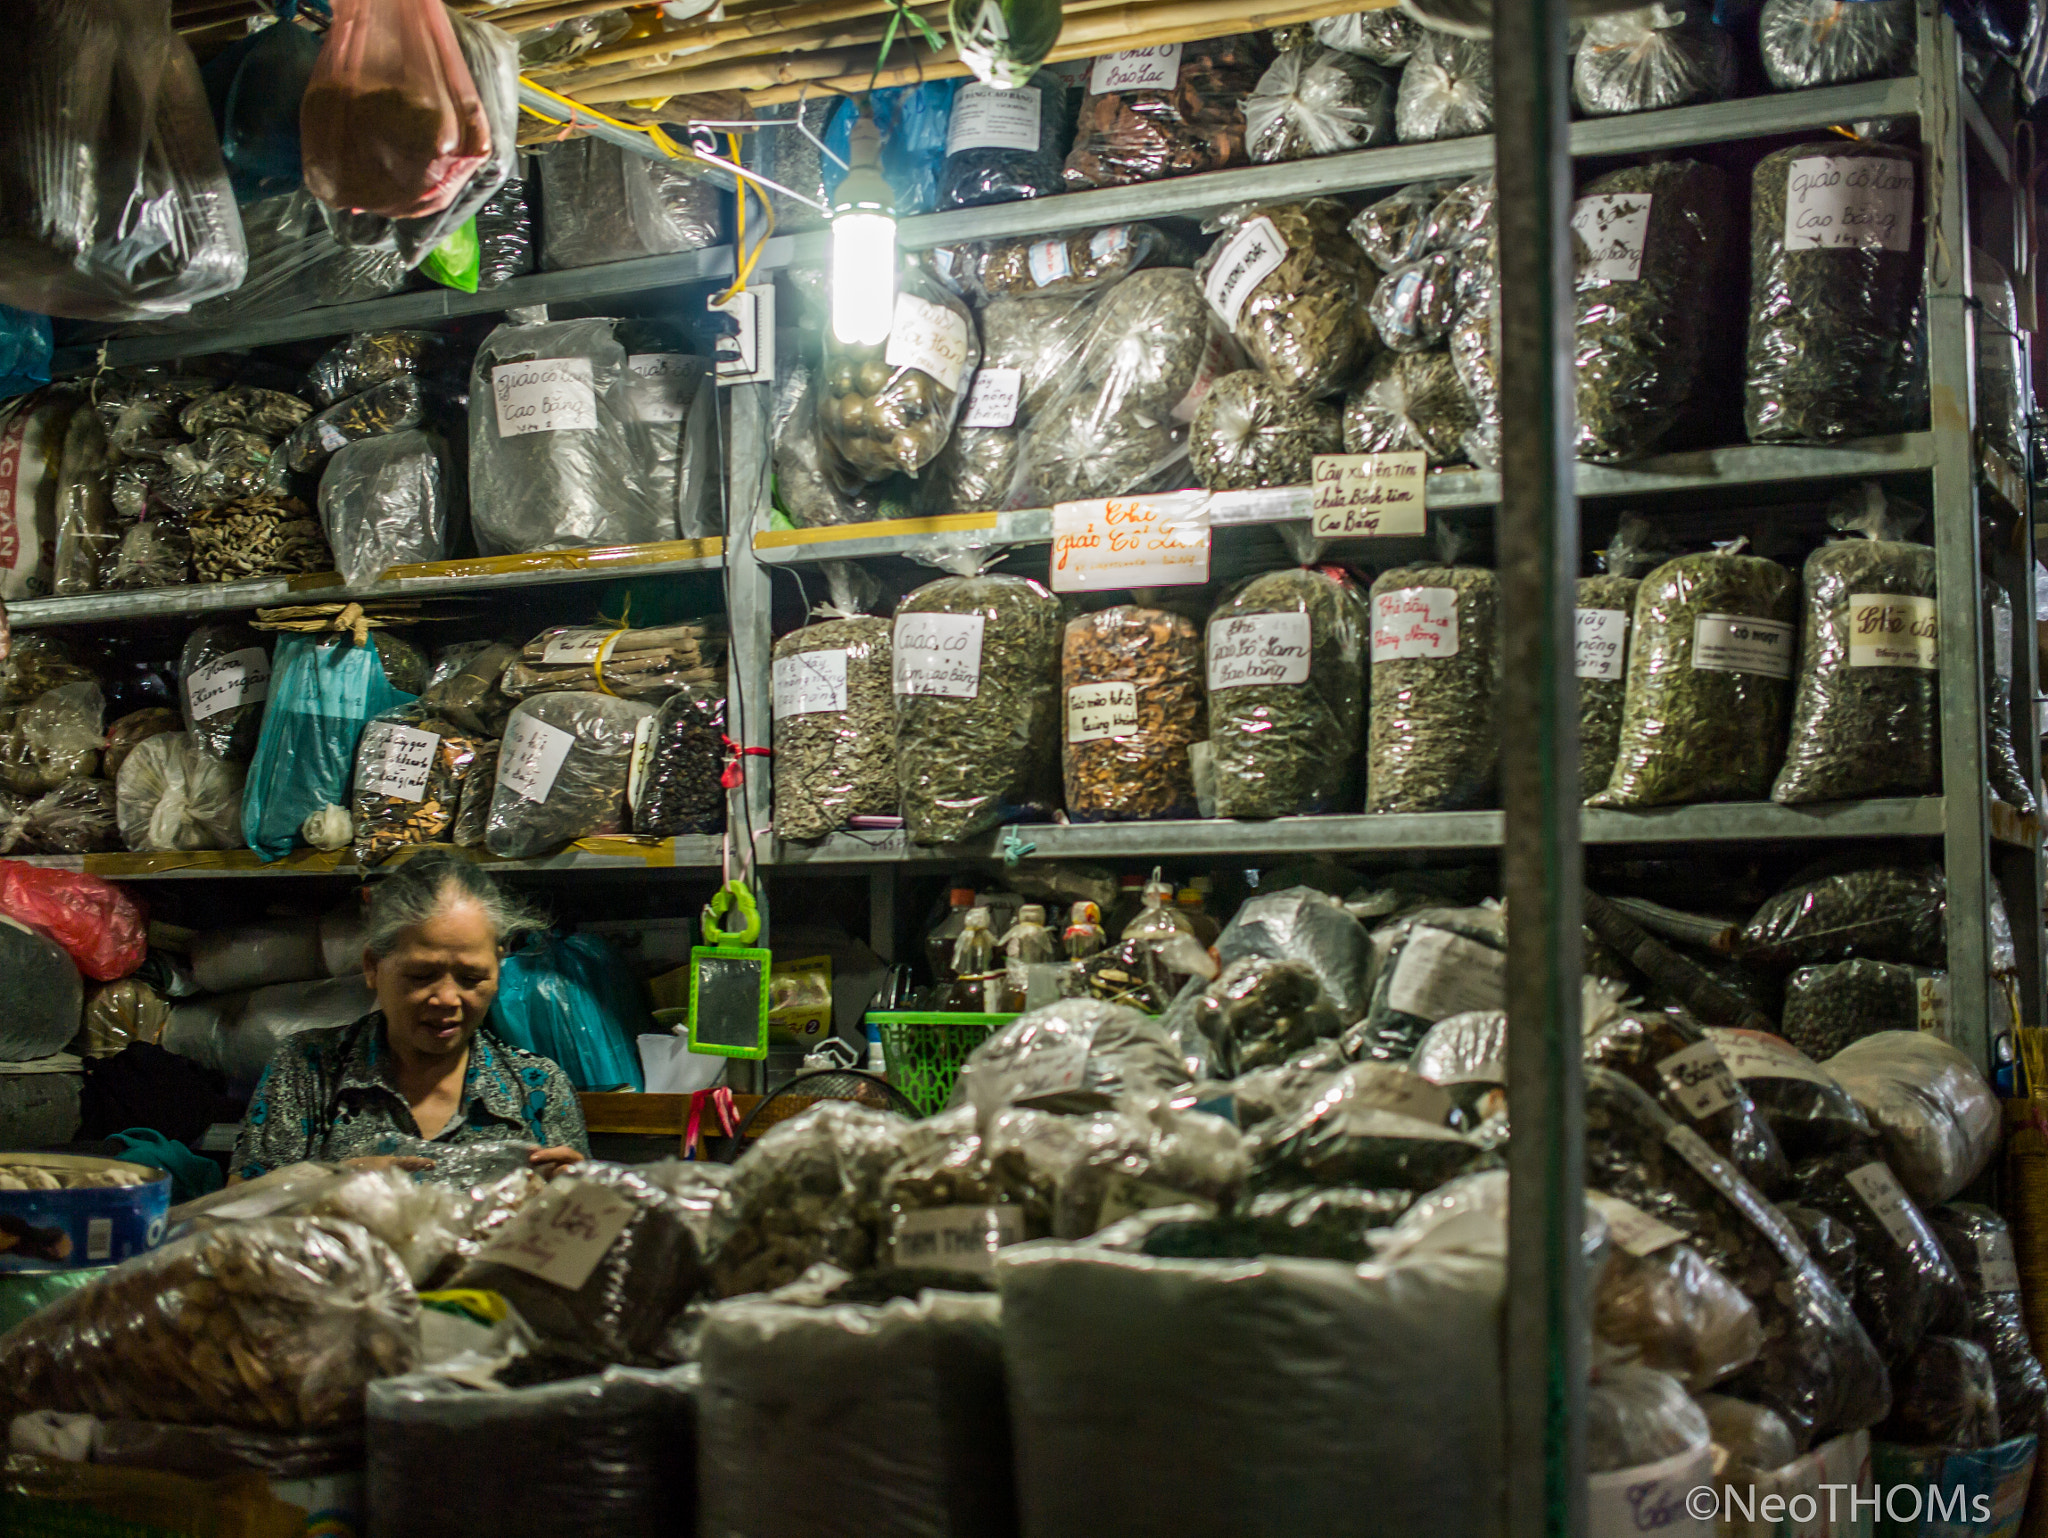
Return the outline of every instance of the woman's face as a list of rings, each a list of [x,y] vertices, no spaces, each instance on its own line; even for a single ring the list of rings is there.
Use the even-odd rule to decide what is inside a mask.
[[[364,954],[365,975],[384,1013],[393,1047],[434,1058],[463,1051],[488,1011],[498,989],[499,963],[496,936],[483,910],[472,901],[448,903],[424,923],[403,931],[389,953],[380,959]]]

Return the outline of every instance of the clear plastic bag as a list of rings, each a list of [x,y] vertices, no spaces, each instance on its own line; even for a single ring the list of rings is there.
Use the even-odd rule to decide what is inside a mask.
[[[694,685],[677,691],[661,704],[645,735],[648,749],[644,779],[636,791],[632,831],[638,836],[663,838],[721,833],[725,828],[727,795],[721,781],[725,761],[726,701],[721,691]]]
[[[1696,1406],[1675,1377],[1649,1366],[1625,1363],[1598,1368],[1586,1395],[1587,1470],[1596,1475],[1641,1467],[1707,1448],[1711,1435],[1704,1413]]]
[[[1978,1070],[1961,1051],[1927,1032],[1882,1032],[1855,1042],[1827,1061],[1824,1068],[1850,1093],[1875,1128],[1887,1161],[1910,1197],[1926,1207],[1951,1200],[1982,1172],[1997,1149],[2003,1122],[1998,1100]]]
[[[2013,732],[2012,686],[2013,610],[2005,585],[1993,578],[1983,581],[1983,628],[1987,636],[1990,666],[1983,669],[1986,732],[1985,749],[1987,778],[1997,798],[2023,815],[2033,815],[2037,800],[2018,757]]]
[[[1254,1187],[1265,1189],[1308,1185],[1431,1190],[1460,1175],[1483,1166],[1491,1157],[1478,1141],[1450,1127],[1451,1099],[1427,1080],[1386,1063],[1366,1062],[1343,1068],[1311,1101],[1292,1115],[1261,1124],[1251,1140]]]
[[[871,521],[881,516],[879,492],[872,489],[842,490],[859,480],[820,431],[817,413],[818,373],[799,362],[788,371],[777,386],[772,426],[772,460],[776,500],[795,527],[808,528]]]
[[[1706,1033],[1790,1160],[1803,1160],[1871,1139],[1874,1129],[1848,1093],[1812,1058],[1775,1035],[1753,1030],[1709,1028]]]
[[[1261,370],[1246,370],[1226,376],[1202,399],[1189,429],[1189,452],[1196,479],[1208,490],[1229,490],[1307,484],[1315,455],[1339,452],[1343,446],[1342,422],[1336,407],[1326,402],[1298,398]]]
[[[186,732],[166,732],[146,739],[125,759],[117,780],[117,814],[124,844],[134,851],[177,851],[243,848],[242,811],[244,767],[212,758],[201,751]]]
[[[1378,9],[1316,19],[1311,25],[1313,37],[1323,45],[1357,55],[1389,68],[1405,64],[1421,41],[1423,33],[1422,25],[1397,7]]]
[[[1742,931],[1739,953],[1761,964],[1783,966],[1824,964],[1859,957],[1936,967],[1946,964],[1945,875],[1938,866],[1857,865],[1851,868],[1822,873],[1789,886],[1761,906]],[[2002,969],[1994,953],[1993,972]]]
[[[356,302],[399,292],[411,279],[396,250],[345,246],[327,228],[320,206],[309,193],[301,191],[247,205],[240,213],[248,245],[247,277],[232,291],[196,305],[179,326],[212,327],[290,315],[309,307]]]
[[[1442,351],[1384,353],[1376,358],[1345,399],[1343,414],[1344,453],[1424,452],[1429,465],[1456,464],[1468,458],[1465,437],[1479,422],[1449,353]]]
[[[943,450],[969,385],[982,357],[971,311],[918,263],[900,273],[890,336],[879,346],[859,347],[839,341],[836,333],[827,336],[815,408],[824,437],[861,480],[882,480],[897,470],[916,478]]]
[[[892,640],[893,687],[896,699],[898,787],[906,829],[916,843],[953,843],[1015,818],[1050,793],[1061,735],[1057,684],[1061,633],[1060,605],[1045,588],[1026,578],[996,574],[942,579],[909,593],[898,606]]]
[[[1224,967],[1242,958],[1257,956],[1303,962],[1317,975],[1344,1025],[1363,1016],[1370,1000],[1373,942],[1362,925],[1339,901],[1314,888],[1302,886],[1257,894],[1245,902],[1220,934],[1215,949]]]
[[[270,690],[271,664],[269,641],[241,624],[225,623],[200,626],[186,638],[179,659],[180,694],[185,729],[202,752],[227,762],[246,763],[255,752]]]
[[[8,904],[0,908],[10,921],[0,925],[0,963],[6,966],[9,987],[0,1001],[0,1061],[16,1064],[42,1060],[69,1049],[77,1036],[85,998],[81,975],[67,948],[25,926],[33,921]],[[0,880],[10,879],[16,869],[40,872],[39,868],[0,862]]]
[[[982,83],[961,84],[953,97],[943,164],[937,184],[936,208],[945,210],[1052,195],[1064,190],[1062,162],[1072,137],[1077,95],[1062,74],[1046,68],[1010,90]]]
[[[112,1057],[135,1043],[160,1044],[169,1022],[169,1007],[164,998],[145,982],[129,977],[94,988],[87,1000],[78,1051],[86,1058]]]
[[[1421,1038],[1407,1067],[1450,1093],[1463,1127],[1472,1129],[1507,1108],[1506,1016],[1503,1010],[1475,1010],[1449,1016],[1431,1026]]]
[[[120,543],[122,529],[110,496],[109,451],[106,432],[96,411],[75,411],[66,432],[58,475],[56,535],[53,591],[60,596],[88,593],[98,588],[100,569]]]
[[[955,1091],[954,1102],[973,1105],[986,1124],[1002,1109],[1017,1106],[1073,1114],[1108,1109],[1133,1093],[1156,1099],[1172,1095],[1188,1084],[1184,1062],[1174,1044],[1157,1021],[1130,1008],[1091,999],[1068,999],[1021,1016],[995,1032],[970,1054]]]
[[[1977,305],[1974,329],[1977,420],[1981,434],[2017,465],[2028,462],[2027,425],[2033,406],[2032,384],[2027,370],[2013,284],[2001,265],[1985,251],[1973,247],[1971,256],[1972,296]]]
[[[1595,17],[1587,21],[1573,60],[1572,90],[1575,103],[1588,117],[1651,111],[1722,99],[1734,94],[1736,87],[1736,50],[1733,38],[1712,19],[1710,6],[1680,2],[1675,4],[1654,4],[1643,9]]]
[[[1764,799],[1783,757],[1798,589],[1793,574],[1773,561],[1741,554],[1738,546],[1679,558],[1653,569],[1638,591],[1620,738],[1612,780],[1589,804],[1604,807],[1638,807],[1681,802]]]
[[[426,417],[429,402],[417,377],[401,376],[380,383],[340,401],[302,423],[277,449],[277,460],[293,474],[318,474],[336,451],[352,443],[419,427]]]
[[[1672,1230],[1631,1210],[1637,1223],[1615,1216],[1620,1200],[1594,1194],[1588,1199],[1607,1213],[1614,1246],[1597,1280],[1592,1300],[1593,1332],[1602,1344],[1635,1352],[1643,1366],[1671,1373],[1696,1393],[1749,1365],[1763,1347],[1764,1337],[1755,1306],[1692,1247],[1676,1238]]]
[[[1288,49],[1268,68],[1243,104],[1248,154],[1253,163],[1272,163],[1356,150],[1392,141],[1396,79],[1391,74],[1351,52],[1316,44]]]
[[[1996,1381],[1989,1355],[1974,1341],[1943,1335],[1929,1335],[1895,1373],[1893,1413],[1872,1434],[1889,1443],[1907,1447],[1962,1451],[1991,1447],[2001,1440],[2001,1415],[1996,1393]]]
[[[319,483],[320,512],[339,573],[351,587],[376,582],[388,567],[446,559],[450,549],[452,477],[446,446],[437,434],[411,429],[347,444],[333,455]]]
[[[1380,813],[1458,810],[1493,803],[1499,758],[1495,711],[1500,669],[1499,580],[1490,569],[1446,564],[1395,568],[1376,577],[1371,590],[1371,706],[1369,723],[1367,811]]]
[[[142,0],[33,0],[14,14],[22,44],[0,126],[0,264],[0,300],[31,312],[113,322],[176,315],[243,282],[247,252],[197,64],[165,12]]]
[[[160,706],[149,706],[129,713],[114,720],[108,727],[105,746],[101,755],[101,775],[117,782],[120,769],[134,749],[151,736],[180,730],[181,718],[177,710]]]
[[[1576,670],[1579,696],[1580,796],[1589,797],[1607,788],[1618,751],[1626,694],[1626,682],[1639,580],[1633,573],[1637,563],[1632,539],[1619,534],[1602,554],[1603,574],[1576,580]]]
[[[1360,1020],[1345,1037],[1347,1055],[1395,1063],[1410,1063],[1429,1030],[1441,1020],[1478,1010],[1499,1010],[1505,1003],[1506,920],[1497,906],[1489,904],[1471,908],[1425,907],[1374,933],[1370,948],[1381,959],[1372,974],[1370,998]]]
[[[1787,980],[1782,1021],[1783,1036],[1801,1051],[1814,1058],[1827,1058],[1862,1036],[1879,1031],[1915,1030],[1933,1027],[1946,1015],[1947,981],[1945,972],[1861,958],[1844,962],[1798,968]]]
[[[367,1382],[409,1370],[417,1353],[417,1298],[395,1254],[356,1224],[330,1218],[267,1218],[203,1231],[125,1263],[39,1312],[33,1323],[9,1333],[0,1352],[0,1404],[9,1420],[27,1410],[45,1409],[126,1419],[296,1432],[344,1424],[359,1419]]]
[[[898,804],[891,636],[894,624],[887,618],[849,613],[812,623],[777,640],[774,650],[774,823],[779,837],[814,840],[846,825],[853,816],[894,816]]]
[[[559,1064],[578,1090],[643,1092],[645,1075],[635,1046],[638,1037],[653,1030],[646,989],[615,947],[600,933],[548,934],[536,936],[505,957],[491,1020],[494,1029],[510,1044]]]
[[[1431,215],[1457,184],[1449,179],[1412,184],[1365,206],[1349,223],[1348,231],[1373,264],[1384,272],[1417,260],[1441,247],[1431,240]],[[1400,14],[1391,11],[1362,13],[1367,16]]]
[[[112,590],[128,590],[181,584],[192,580],[192,543],[186,523],[174,514],[150,518],[127,527],[116,550],[101,570],[101,588]]]
[[[395,1252],[415,1286],[425,1287],[455,1254],[460,1234],[463,1202],[447,1187],[418,1181],[399,1169],[351,1169],[330,1164],[308,1162],[290,1165],[179,1206],[177,1220],[193,1220],[208,1226],[273,1217],[330,1218],[357,1223]]]
[[[1109,821],[1190,816],[1196,807],[1189,747],[1207,735],[1201,632],[1194,620],[1162,610],[1119,604],[1067,622],[1062,648],[1063,758],[1066,809],[1075,821]]]
[[[1363,715],[1368,622],[1366,605],[1350,580],[1315,571],[1282,569],[1253,579],[1225,599],[1211,616],[1207,634],[1210,738],[1215,750],[1218,817],[1272,817],[1348,810],[1355,793],[1353,774]]]
[[[1957,1331],[1985,1349],[1992,1367],[2002,1431],[2013,1436],[2039,1431],[2048,1401],[2048,1376],[2034,1352],[2024,1316],[2013,1242],[2006,1221],[1986,1206],[1952,1202],[1926,1211],[1926,1219],[1960,1274],[1965,1294],[1964,1323]]]
[[[943,250],[939,265],[942,272],[950,265],[949,279],[983,306],[984,366],[1023,361],[1003,356],[1004,352],[1028,352],[1048,327],[1052,331],[1051,346],[1080,347],[1092,312],[1048,303],[1027,309],[1001,308],[1004,301],[1079,299],[1114,285],[1144,266],[1187,266],[1184,246],[1156,225],[1139,223],[1087,228],[1042,239],[1023,237]],[[1070,315],[1079,321],[1079,327],[1065,323]]]
[[[451,724],[435,718],[421,704],[415,704],[368,723],[356,752],[351,805],[355,860],[368,867],[382,863],[401,848],[447,841],[466,781],[475,768],[477,743]]]
[[[1271,54],[1256,35],[1236,35],[1155,50],[1102,56],[1093,64],[1064,173],[1067,189],[1132,184],[1245,163],[1243,98],[1253,90]]]
[[[485,292],[534,271],[538,263],[536,223],[529,196],[534,182],[528,176],[512,175],[474,213],[479,250],[477,288]]]
[[[1403,71],[1396,106],[1395,123],[1398,139],[1404,143],[1465,137],[1491,131],[1493,110],[1493,50],[1489,40],[1464,38],[1424,28]]]
[[[1367,312],[1380,341],[1397,353],[1423,352],[1443,346],[1460,315],[1479,297],[1473,286],[1486,272],[1465,247],[1432,251],[1387,271],[1376,283]]]
[[[586,836],[625,832],[629,825],[625,804],[628,777],[638,723],[655,715],[651,705],[590,692],[557,692],[538,695],[521,703],[510,715],[497,766],[496,786],[489,815],[485,845],[500,858],[525,859],[549,852]]]
[[[20,795],[34,795],[53,790],[71,779],[93,776],[99,764],[98,751],[104,740],[104,699],[97,683],[67,683],[42,692],[16,710],[0,712],[0,787]]]
[[[1788,1202],[1780,1204],[1779,1211],[1795,1228],[1811,1256],[1845,1300],[1854,1305],[1856,1274],[1856,1236],[1846,1223],[1819,1210]]]
[[[842,99],[837,93],[756,109],[757,120],[781,123],[790,126],[758,130],[747,137],[747,163],[771,181],[825,205],[831,201],[825,187],[821,142]],[[818,228],[826,222],[826,214],[771,189],[768,194],[778,230],[793,232]]]
[[[1197,265],[1205,296],[1252,362],[1286,390],[1305,397],[1319,397],[1348,384],[1367,363],[1379,340],[1363,299],[1377,275],[1347,231],[1351,211],[1333,200],[1321,199],[1303,203],[1254,205],[1219,216],[1219,237]]]
[[[1229,1077],[1277,1063],[1322,1040],[1335,1037],[1343,1026],[1315,971],[1304,963],[1253,956],[1234,961],[1195,999],[1195,1023],[1215,1048],[1217,1068]]]
[[[334,26],[324,42],[301,105],[302,159],[306,186],[320,201],[337,210],[356,210],[398,219],[433,214],[447,208],[490,155],[493,131],[475,80],[458,42],[448,12],[426,0],[397,0],[388,4],[338,0]]]
[[[1914,337],[1923,283],[1918,155],[1908,147],[1839,140],[1788,147],[1763,158],[1753,175],[1750,303],[1744,413],[1753,442],[1826,442],[1912,430],[1924,414],[1924,392],[1911,388],[1922,365]],[[1905,0],[1817,0],[1846,27],[1856,25],[1859,14],[1901,5],[1910,26],[1912,12]]]
[[[241,427],[218,427],[189,443],[168,448],[163,461],[168,475],[162,490],[163,501],[174,510],[190,512],[241,499],[280,500],[287,487],[286,467],[269,436]]]
[[[1911,72],[1916,42],[1915,8],[1908,0],[1765,0],[1758,20],[1759,42],[1765,74],[1774,90],[1793,90]]]
[[[499,738],[516,702],[498,687],[505,668],[521,655],[521,647],[514,643],[493,641],[479,644],[459,660],[452,660],[447,652],[440,654],[421,701],[423,708],[454,723],[467,735],[480,738]]]
[[[497,690],[515,700],[552,692],[595,692],[657,704],[682,688],[718,688],[723,684],[726,643],[721,616],[651,628],[554,626],[528,641],[497,679]]]
[[[548,270],[563,270],[647,256],[702,250],[719,243],[723,234],[721,197],[715,185],[679,162],[659,162],[598,138],[582,137],[549,146],[539,153],[542,200],[546,213],[541,229],[541,266]]]
[[[73,778],[64,781],[19,809],[18,822],[13,817],[14,852],[29,855],[76,855],[120,849],[116,794],[113,785],[101,779]]]
[[[494,797],[497,764],[501,749],[500,741],[493,740],[480,744],[470,773],[463,782],[457,816],[451,830],[451,840],[458,848],[483,848],[487,833],[489,815]]]

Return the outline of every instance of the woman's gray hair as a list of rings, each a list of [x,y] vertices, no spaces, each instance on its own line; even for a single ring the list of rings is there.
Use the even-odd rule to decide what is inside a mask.
[[[414,856],[371,888],[364,934],[364,945],[373,959],[388,956],[403,932],[429,921],[453,903],[470,902],[480,908],[492,928],[500,950],[509,950],[518,937],[547,929],[547,918],[523,899],[503,889],[492,875],[465,857],[446,849],[429,848]]]

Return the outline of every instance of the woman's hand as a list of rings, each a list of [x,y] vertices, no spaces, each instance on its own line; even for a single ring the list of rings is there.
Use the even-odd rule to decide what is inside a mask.
[[[558,1145],[536,1150],[529,1156],[529,1163],[545,1178],[552,1178],[558,1173],[583,1160],[585,1156],[574,1148]]]
[[[429,1158],[414,1156],[366,1156],[340,1161],[343,1168],[355,1170],[374,1171],[393,1169],[414,1172],[432,1169],[436,1162]]]

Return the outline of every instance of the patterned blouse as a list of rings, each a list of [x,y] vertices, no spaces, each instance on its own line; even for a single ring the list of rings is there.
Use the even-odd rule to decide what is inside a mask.
[[[280,1047],[254,1090],[230,1166],[241,1178],[252,1179],[287,1164],[307,1160],[339,1160],[404,1152],[422,1133],[400,1090],[381,1012],[374,1012],[351,1025],[298,1032]],[[530,1141],[544,1147],[567,1146],[588,1154],[588,1140],[579,1102],[565,1072],[551,1060],[504,1043],[485,1027],[472,1038],[461,1103],[449,1121],[429,1142],[447,1144],[508,1140]]]

